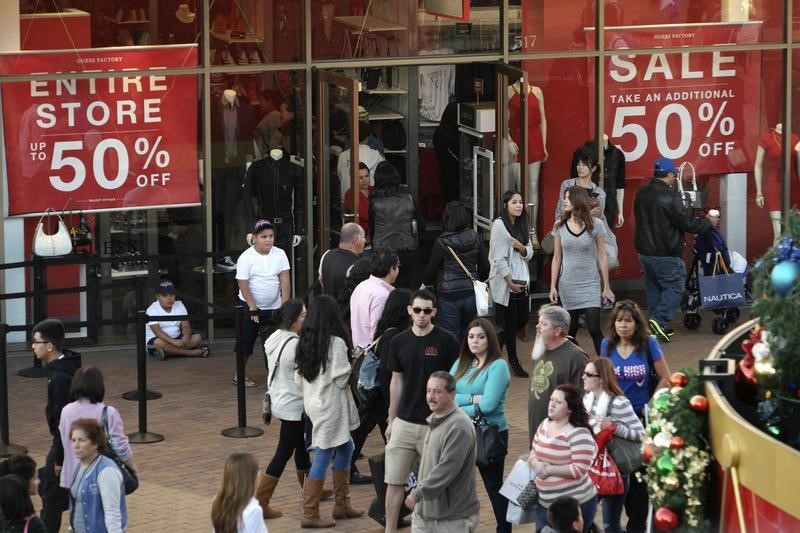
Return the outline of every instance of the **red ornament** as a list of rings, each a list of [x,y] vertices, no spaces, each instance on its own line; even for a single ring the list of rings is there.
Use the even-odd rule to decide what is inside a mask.
[[[705,396],[699,395],[695,395],[690,398],[689,403],[692,410],[698,413],[705,413],[708,409],[708,400]]]
[[[655,527],[661,532],[668,532],[676,528],[679,523],[679,518],[677,514],[667,507],[662,507],[655,511],[654,520]]]
[[[679,449],[684,447],[685,445],[685,440],[682,438],[678,436],[674,436],[670,441],[670,449]]]
[[[671,375],[669,382],[672,387],[685,387],[688,383],[688,377],[682,372],[676,372]]]
[[[648,443],[647,443],[643,445],[643,449],[642,450],[644,463],[649,463],[652,458],[654,454],[654,451],[652,445]]]

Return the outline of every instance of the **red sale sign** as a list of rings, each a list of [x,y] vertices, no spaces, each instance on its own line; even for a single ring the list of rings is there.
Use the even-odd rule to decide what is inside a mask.
[[[624,153],[627,161],[626,170],[629,176],[651,176],[653,162],[659,157],[668,157],[676,162],[691,161],[699,174],[722,173],[752,170],[752,149],[758,132],[760,92],[760,61],[753,61],[752,52],[735,52],[722,49],[714,52],[676,53],[633,53],[610,56],[607,64],[605,86],[605,124],[610,138]],[[612,49],[673,47],[730,43],[734,34],[736,42],[759,42],[760,23],[720,23],[705,25],[658,25],[609,28],[605,34],[607,48]],[[594,79],[594,62],[590,61],[589,81]],[[589,90],[590,102],[594,102],[594,86],[590,83]]]
[[[6,153],[8,164],[8,214],[12,216],[44,212],[49,207],[60,209],[71,198],[70,206],[85,211],[146,208],[199,203],[197,148],[197,81],[194,75],[159,75],[159,69],[197,65],[197,45],[172,45],[160,47],[87,49],[83,50],[20,52],[0,55],[0,75],[107,72],[114,77],[7,83],[2,85]],[[132,76],[119,75],[125,70],[149,70],[153,74]]]

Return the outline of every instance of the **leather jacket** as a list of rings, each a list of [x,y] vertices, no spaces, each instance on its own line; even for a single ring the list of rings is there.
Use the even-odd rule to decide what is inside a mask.
[[[406,251],[416,249],[418,244],[418,234],[416,228],[415,214],[416,210],[411,195],[406,193],[402,193],[396,196],[378,197],[370,197],[370,225],[374,224],[373,228],[372,239],[373,248],[392,248],[397,251]]]
[[[675,257],[681,255],[685,242],[683,233],[702,234],[713,228],[708,219],[693,217],[684,206],[677,191],[669,187],[663,179],[652,178],[649,183],[641,188],[637,193],[634,204],[634,213],[636,222],[635,239],[635,247],[638,254],[649,256]]]
[[[470,293],[473,289],[472,282],[447,248],[449,245],[458,254],[459,258],[475,279],[478,279],[478,262],[481,245],[479,237],[475,231],[470,228],[454,233],[445,233],[440,236],[439,241],[444,251],[442,268],[438,272],[436,285],[438,294],[452,293],[462,291]]]

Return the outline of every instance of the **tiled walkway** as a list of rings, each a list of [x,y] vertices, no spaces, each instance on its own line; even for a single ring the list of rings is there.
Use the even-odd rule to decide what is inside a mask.
[[[210,530],[210,508],[227,454],[238,451],[254,452],[264,466],[274,451],[280,425],[262,426],[260,419],[261,400],[264,390],[265,370],[261,359],[254,359],[248,373],[260,386],[246,391],[249,426],[264,428],[264,434],[256,438],[238,439],[223,437],[220,430],[237,425],[235,388],[231,383],[233,360],[230,342],[221,341],[212,344],[212,356],[208,359],[172,359],[162,362],[148,358],[148,387],[162,392],[163,398],[148,402],[148,430],[165,435],[164,441],[153,444],[138,444],[133,447],[142,478],[140,490],[128,497],[129,532],[206,532]],[[31,455],[41,464],[50,442],[44,417],[46,383],[44,379],[30,379],[17,376],[17,370],[29,366],[33,360],[29,352],[15,352],[9,358],[11,442],[28,447]],[[94,347],[82,349],[84,363],[99,366],[106,378],[106,401],[121,410],[127,433],[139,431],[137,403],[120,399],[121,393],[136,388],[136,358],[132,347],[106,349]],[[720,337],[710,332],[710,317],[706,317],[698,331],[688,331],[679,325],[677,336],[665,347],[671,371],[686,367],[697,368],[697,361],[705,357]],[[299,531],[300,491],[291,461],[273,497],[273,505],[284,512],[284,517],[268,521],[270,533]],[[527,452],[527,380],[513,378],[507,404],[510,435],[510,459]],[[362,518],[337,521],[336,530],[375,532],[383,529],[366,515]],[[481,502],[481,532],[494,531],[494,522],[489,502],[478,477],[477,485]],[[366,508],[375,494],[371,485],[352,486],[354,505]],[[375,432],[367,442],[364,452],[367,457],[382,450],[382,442]],[[326,515],[330,514],[333,502],[323,502],[320,511]],[[587,346],[592,346],[584,329],[578,337]],[[368,473],[368,463],[364,460],[359,463],[360,471]],[[520,348],[520,354],[529,352],[529,344]],[[528,525],[516,529],[530,531]]]

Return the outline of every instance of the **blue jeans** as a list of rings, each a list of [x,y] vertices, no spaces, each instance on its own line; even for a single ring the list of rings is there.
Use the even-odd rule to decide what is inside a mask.
[[[349,440],[345,443],[334,448],[322,449],[316,449],[314,453],[314,458],[309,475],[309,479],[324,480],[327,469],[333,460],[333,470],[350,470],[351,459],[354,448],[353,440]]]
[[[597,507],[597,496],[593,496],[590,500],[580,504],[581,511],[584,522],[584,526],[583,533],[587,533],[593,522]],[[541,505],[537,505],[536,516],[536,532],[548,525],[547,514],[547,510]]]
[[[680,257],[647,256],[639,254],[639,259],[644,272],[646,297],[649,316],[663,326],[670,322],[680,305],[684,291],[686,278],[686,270],[684,260]]]
[[[471,320],[475,318],[476,314],[476,305],[474,292],[466,297],[458,299],[449,299],[445,296],[439,298],[437,305],[438,309],[437,314],[438,325],[444,329],[452,333],[460,343],[465,329]]]
[[[506,521],[506,514],[508,506],[508,499],[499,493],[504,481],[503,474],[505,459],[485,468],[479,466],[478,469],[482,478],[484,486],[489,497],[495,517],[497,533],[511,533],[512,529],[510,523]],[[508,429],[500,432],[501,439],[508,445]]]
[[[628,475],[623,475],[624,489],[624,493],[619,495],[611,496],[603,496],[601,500],[603,509],[603,525],[605,533],[622,533],[623,529],[620,522],[622,512],[627,495],[630,478]]]

